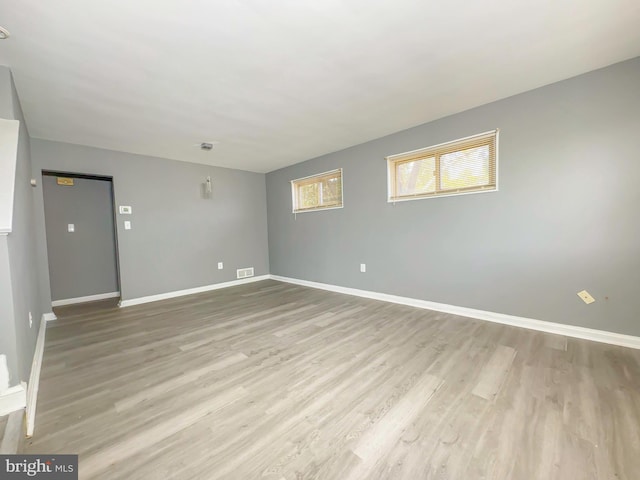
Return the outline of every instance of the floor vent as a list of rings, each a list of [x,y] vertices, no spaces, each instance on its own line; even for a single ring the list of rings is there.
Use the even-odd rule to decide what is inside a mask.
[[[254,268],[252,267],[250,268],[237,269],[237,278],[239,279],[246,278],[254,276]]]

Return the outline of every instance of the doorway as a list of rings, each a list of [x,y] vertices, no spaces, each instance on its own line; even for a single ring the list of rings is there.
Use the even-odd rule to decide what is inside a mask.
[[[54,307],[107,299],[115,299],[120,297],[120,286],[113,186],[113,178],[62,172],[43,171],[42,179],[45,216],[45,223],[52,303]]]

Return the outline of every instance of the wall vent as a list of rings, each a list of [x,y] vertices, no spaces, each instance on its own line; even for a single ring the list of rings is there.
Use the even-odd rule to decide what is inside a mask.
[[[237,269],[237,278],[239,279],[246,278],[254,276],[254,267],[249,267],[251,268],[247,268]]]

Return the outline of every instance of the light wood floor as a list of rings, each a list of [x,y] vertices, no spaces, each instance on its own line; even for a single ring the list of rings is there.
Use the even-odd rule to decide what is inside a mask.
[[[269,281],[119,310],[105,304],[58,309],[59,320],[49,324],[42,373],[35,436],[23,445],[23,453],[79,453],[81,479],[367,479],[640,479],[640,351],[556,336],[439,313]]]

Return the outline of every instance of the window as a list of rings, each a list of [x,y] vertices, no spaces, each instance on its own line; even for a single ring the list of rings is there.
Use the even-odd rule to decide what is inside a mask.
[[[339,208],[343,207],[342,175],[342,169],[338,169],[332,171],[291,181],[292,189],[293,212],[297,213],[322,209]]]
[[[414,151],[387,157],[388,169],[388,201],[391,202],[436,196],[483,192],[497,190],[497,130],[490,132]]]

